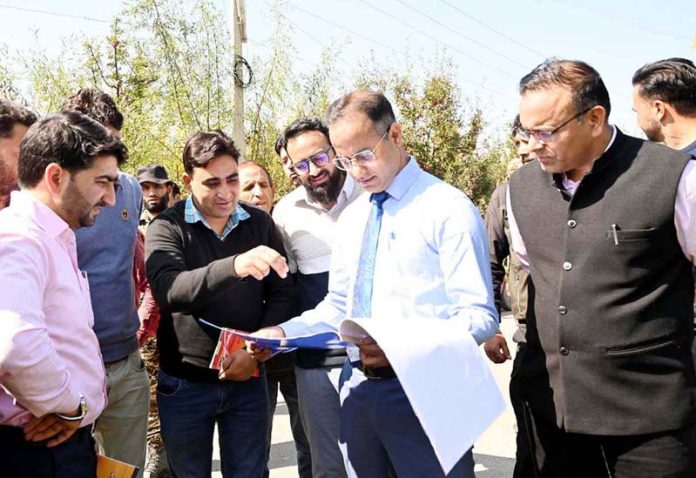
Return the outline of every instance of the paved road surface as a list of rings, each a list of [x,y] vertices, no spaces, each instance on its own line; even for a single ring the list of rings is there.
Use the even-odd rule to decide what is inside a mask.
[[[515,442],[515,422],[508,395],[508,388],[512,362],[508,360],[505,364],[497,365],[491,364],[491,368],[498,384],[503,392],[508,406],[506,410],[477,442],[474,449],[476,464],[476,478],[511,478],[514,464]],[[280,402],[275,415],[272,439],[271,466],[270,478],[297,478],[297,472],[295,464],[295,452],[291,434],[287,409],[279,395]],[[515,321],[507,313],[502,322],[502,329],[511,345],[511,338],[515,328]],[[218,478],[222,476],[220,472],[219,452],[216,444],[213,468],[213,477]],[[510,347],[514,358],[514,347]]]

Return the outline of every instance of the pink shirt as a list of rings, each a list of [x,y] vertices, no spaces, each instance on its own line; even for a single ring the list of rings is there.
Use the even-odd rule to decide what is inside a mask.
[[[97,339],[92,329],[93,317],[87,278],[78,268],[75,235],[66,222],[29,192],[12,192],[11,205],[0,212],[0,331],[0,424],[22,427],[32,416],[40,416],[50,413],[72,413],[78,408],[80,392],[84,395],[88,406],[88,412],[82,423],[83,427],[94,422],[107,404],[105,372]]]

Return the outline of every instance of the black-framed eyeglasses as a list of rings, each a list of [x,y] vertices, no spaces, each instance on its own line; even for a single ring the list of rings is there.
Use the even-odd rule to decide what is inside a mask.
[[[386,131],[372,149],[367,149],[356,153],[349,157],[335,157],[334,162],[338,168],[345,171],[349,171],[354,164],[363,165],[368,164],[375,160],[375,152],[377,148],[387,136],[391,128],[391,123]]]
[[[301,160],[294,163],[290,163],[289,168],[294,171],[299,175],[307,175],[310,170],[310,162],[319,168],[329,163],[330,159],[330,152],[333,151],[333,147],[329,146],[327,150],[318,152],[306,159]]]
[[[553,140],[556,134],[564,127],[572,121],[589,112],[594,106],[587,108],[573,116],[552,130],[541,130],[531,131],[520,128],[518,131],[522,138],[528,140],[532,137],[538,142],[547,143]]]

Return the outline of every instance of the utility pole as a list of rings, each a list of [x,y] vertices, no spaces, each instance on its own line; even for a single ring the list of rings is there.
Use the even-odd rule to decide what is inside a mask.
[[[242,44],[247,42],[246,21],[244,0],[229,0],[230,8],[230,17],[232,24],[232,36],[231,34],[233,57],[233,88],[232,93],[233,107],[232,138],[238,150],[244,159],[245,155],[245,146],[244,121],[243,66],[239,60],[242,59]]]

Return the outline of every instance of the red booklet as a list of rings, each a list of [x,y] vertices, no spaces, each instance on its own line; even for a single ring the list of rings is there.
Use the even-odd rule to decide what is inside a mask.
[[[223,360],[230,355],[239,350],[245,349],[246,345],[246,341],[242,338],[234,334],[235,330],[222,328],[216,348],[210,363],[209,368],[213,369],[220,370]],[[252,375],[254,377],[259,377],[260,373],[258,367]]]

